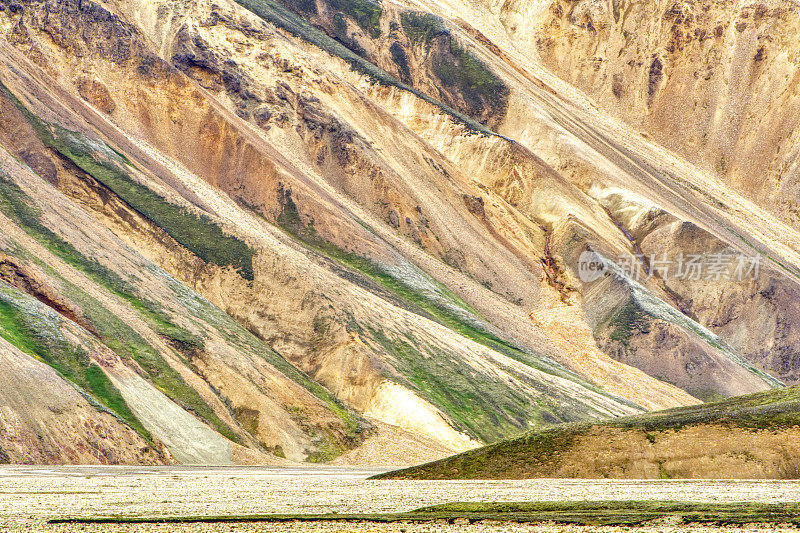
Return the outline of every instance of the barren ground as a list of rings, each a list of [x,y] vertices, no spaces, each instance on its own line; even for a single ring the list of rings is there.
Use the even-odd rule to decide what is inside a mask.
[[[619,531],[619,528],[592,528],[495,524],[353,524],[335,523],[140,525],[47,525],[46,521],[53,518],[111,516],[209,516],[283,513],[373,513],[407,511],[423,506],[454,501],[621,500],[747,501],[764,502],[800,501],[800,481],[712,481],[536,480],[514,481],[372,481],[365,478],[378,470],[325,467],[282,468],[116,467],[55,467],[7,466],[0,469],[0,532],[23,531],[450,531]],[[655,524],[642,531],[684,531],[688,529],[667,524]],[[753,526],[746,531],[771,530],[775,528]],[[697,528],[691,530],[702,531],[716,528]],[[730,533],[741,529],[723,528]]]

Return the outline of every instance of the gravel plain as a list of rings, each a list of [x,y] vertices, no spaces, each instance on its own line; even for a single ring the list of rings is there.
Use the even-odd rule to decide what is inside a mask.
[[[499,523],[453,524],[440,523],[426,524],[401,523],[381,524],[331,522],[309,523],[251,523],[136,525],[49,525],[46,521],[53,518],[116,516],[130,517],[318,513],[376,513],[409,511],[423,506],[456,501],[669,500],[721,502],[748,501],[763,502],[800,501],[800,481],[619,480],[421,481],[367,480],[368,476],[383,470],[324,467],[283,468],[267,467],[61,467],[4,466],[0,468],[0,531],[173,532],[272,532],[276,531],[307,532],[405,532],[550,531],[611,532],[627,529],[545,525],[531,526]],[[776,531],[776,527],[719,528],[678,526],[667,523],[655,523],[646,527],[634,528],[643,532],[701,531]]]

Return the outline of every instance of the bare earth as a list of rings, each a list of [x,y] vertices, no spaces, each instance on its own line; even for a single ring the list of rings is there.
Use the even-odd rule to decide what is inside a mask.
[[[5,466],[0,469],[0,532],[23,531],[285,531],[409,531],[619,531],[619,528],[590,528],[545,525],[529,526],[502,524],[353,524],[335,523],[142,525],[96,526],[46,525],[48,519],[60,517],[202,515],[293,513],[347,513],[408,511],[422,506],[455,501],[605,500],[645,499],[709,501],[754,501],[763,502],[800,501],[800,482],[774,481],[711,481],[545,480],[502,481],[372,481],[365,478],[379,470],[326,467],[276,468],[250,467],[55,467]],[[640,531],[686,531],[685,527],[655,524]],[[716,528],[690,528],[694,531],[710,531]],[[759,527],[749,527],[741,531],[758,531]],[[723,528],[730,533],[741,529]]]

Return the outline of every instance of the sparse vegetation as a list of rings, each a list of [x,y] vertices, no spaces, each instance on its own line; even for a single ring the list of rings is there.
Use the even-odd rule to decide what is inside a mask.
[[[171,524],[198,523],[271,522],[315,522],[322,521],[390,523],[397,522],[430,522],[443,521],[451,523],[460,520],[470,523],[484,521],[526,523],[551,523],[593,526],[633,526],[660,519],[669,519],[671,524],[740,525],[759,523],[800,525],[800,504],[792,502],[772,504],[746,502],[720,503],[627,500],[623,501],[570,501],[503,503],[487,502],[458,502],[425,507],[402,513],[368,514],[307,514],[143,517],[119,516],[92,518],[64,518],[49,521],[55,524]]]
[[[412,45],[430,48],[434,38],[442,36],[446,38],[446,52],[440,51],[433,56],[433,73],[449,92],[454,91],[461,95],[474,116],[482,109],[488,107],[499,109],[504,108],[510,91],[503,82],[485,65],[469,51],[462,46],[450,34],[441,18],[431,14],[406,11],[401,14],[401,24],[404,31]]]
[[[0,173],[0,210],[14,221],[25,231],[57,256],[117,296],[125,300],[133,307],[163,336],[173,342],[203,350],[203,339],[174,324],[165,312],[156,304],[133,294],[134,289],[117,274],[94,260],[83,255],[72,245],[54,233],[41,222],[39,211],[31,205],[31,201],[17,185],[5,176]]]
[[[650,333],[650,323],[651,317],[643,311],[633,302],[627,302],[622,306],[610,317],[609,321],[611,328],[609,338],[618,342],[627,347],[629,344],[631,337],[640,333],[645,334]]]
[[[316,232],[312,224],[305,225],[293,201],[289,200],[284,203],[283,209],[276,221],[283,230],[309,248],[342,265],[351,269],[385,290],[385,296],[392,298],[403,307],[433,320],[467,338],[538,370],[574,381],[589,389],[602,394],[606,394],[595,385],[549,360],[524,350],[486,330],[478,325],[480,318],[476,310],[443,285],[437,287],[444,299],[435,299],[394,276],[379,265],[367,258],[342,249],[322,239]],[[470,315],[478,320],[470,322],[466,317]],[[451,305],[443,305],[447,301]]]
[[[95,261],[88,259],[70,244],[63,240],[41,223],[38,211],[29,204],[30,200],[9,178],[0,176],[0,209],[33,237],[66,262],[127,301],[153,324],[156,331],[169,338],[179,342],[188,343],[198,347],[202,346],[202,340],[171,323],[164,313],[159,312],[155,306],[137,298],[130,292],[127,284],[117,275]],[[72,288],[70,296],[84,309],[86,317],[97,330],[105,344],[117,354],[137,361],[151,378],[154,384],[168,396],[213,425],[226,437],[236,440],[235,434],[221,422],[195,391],[191,389],[149,344],[138,334],[95,300],[73,285],[67,284]]]
[[[501,80],[487,67],[483,63],[451,37],[449,49],[454,59],[452,62],[447,56],[438,56],[433,59],[433,72],[446,87],[455,88],[462,96],[471,109],[478,111],[488,106],[492,108],[503,109],[509,94],[509,90]]]
[[[458,426],[480,440],[487,442],[517,434],[528,427],[528,420],[540,419],[539,407],[508,384],[476,372],[462,362],[452,360],[446,353],[431,353],[429,348],[411,338],[406,341],[390,338],[382,331],[370,330],[368,337],[374,339],[391,357],[406,384],[454,420]],[[553,422],[559,419],[551,414]],[[568,406],[560,406],[567,412]]]
[[[405,81],[410,78],[410,68],[407,55],[405,51],[398,41],[395,41],[390,47],[390,52],[393,60],[398,67],[398,71]]]

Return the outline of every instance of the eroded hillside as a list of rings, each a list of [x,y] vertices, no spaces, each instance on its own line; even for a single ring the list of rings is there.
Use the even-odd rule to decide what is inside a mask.
[[[790,231],[778,239],[760,222],[770,216],[687,163],[599,112],[571,87],[546,72],[491,8],[430,4],[412,9],[392,2],[152,1],[29,0],[0,2],[0,146],[0,247],[0,333],[32,371],[44,362],[96,407],[98,423],[114,424],[122,452],[101,462],[172,461],[205,463],[332,460],[382,463],[381,448],[389,444],[419,450],[404,461],[425,460],[552,424],[619,416],[769,389],[797,379],[796,242]],[[740,255],[756,249],[771,260],[757,280],[680,283],[654,276],[640,283],[624,276],[583,283],[573,270],[583,250],[612,256],[729,248]],[[26,460],[12,453],[12,433],[2,432],[0,446],[13,462]],[[10,410],[49,400],[25,393]],[[742,207],[722,214],[716,196]],[[86,447],[87,436],[73,430],[65,436]],[[36,431],[34,422],[19,419],[19,431]],[[73,456],[49,455],[48,461],[78,462]],[[688,182],[696,196],[682,194]]]

